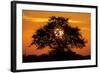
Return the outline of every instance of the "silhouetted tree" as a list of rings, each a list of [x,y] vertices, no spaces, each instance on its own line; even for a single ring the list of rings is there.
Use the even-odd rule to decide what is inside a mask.
[[[36,34],[33,34],[32,38],[32,42],[31,45],[35,44],[38,48],[36,49],[41,49],[47,46],[48,46],[57,52],[61,52],[59,53],[63,52],[61,53],[65,52],[64,50],[66,49],[72,51],[69,49],[74,48],[82,48],[84,47],[86,42],[84,38],[82,36],[80,32],[80,29],[78,27],[74,27],[70,26],[69,22],[67,21],[70,19],[62,17],[58,17],[52,16],[48,21],[48,22],[45,26],[41,28],[36,31]]]

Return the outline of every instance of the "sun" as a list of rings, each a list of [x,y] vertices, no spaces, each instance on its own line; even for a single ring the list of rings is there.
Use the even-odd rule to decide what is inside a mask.
[[[54,32],[56,38],[62,39],[64,34],[64,30],[60,28],[56,28],[55,27]]]

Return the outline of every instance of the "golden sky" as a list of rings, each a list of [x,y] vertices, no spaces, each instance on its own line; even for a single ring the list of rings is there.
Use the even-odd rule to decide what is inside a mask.
[[[35,34],[35,33],[38,29],[43,27],[48,21],[49,17],[54,16],[59,16],[67,18],[69,18],[69,22],[72,27],[76,27],[76,26],[80,28],[80,31],[84,39],[85,38],[87,42],[86,45],[87,46],[82,49],[78,48],[71,49],[78,54],[85,55],[83,56],[89,55],[91,54],[91,50],[90,43],[91,39],[90,41],[90,34],[91,36],[90,32],[91,26],[90,27],[91,22],[90,24],[91,20],[90,22],[91,16],[91,14],[89,13],[69,12],[57,12],[45,11],[41,11],[27,10],[23,10],[22,15],[22,33],[23,31],[22,36],[23,41],[22,39],[23,47],[23,54],[26,55],[32,55],[36,54],[34,55],[49,54],[47,53],[51,50],[48,46],[44,48],[41,50],[37,50],[35,45],[34,45],[30,47],[29,46],[32,41],[32,35]]]

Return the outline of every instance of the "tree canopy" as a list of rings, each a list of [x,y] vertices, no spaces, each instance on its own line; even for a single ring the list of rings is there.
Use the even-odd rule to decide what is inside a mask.
[[[53,17],[50,17],[46,25],[42,27],[36,31],[36,34],[33,34],[32,37],[32,41],[31,45],[35,44],[38,48],[36,49],[41,49],[47,46],[48,46],[53,49],[55,50],[64,51],[65,49],[70,50],[72,48],[81,48],[85,47],[86,41],[81,34],[80,29],[78,27],[74,27],[70,26],[69,22],[69,18],[59,17],[51,16]]]

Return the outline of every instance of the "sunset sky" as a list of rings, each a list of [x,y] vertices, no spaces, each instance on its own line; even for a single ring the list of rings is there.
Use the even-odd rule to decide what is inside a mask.
[[[69,25],[73,26],[71,27],[76,27],[80,28],[80,31],[84,39],[85,38],[87,42],[86,45],[86,47],[82,48],[83,49],[77,48],[71,49],[78,54],[85,56],[89,55],[91,54],[91,50],[90,43],[91,42],[90,37],[91,34],[90,33],[91,27],[90,29],[91,25],[90,27],[91,22],[90,24],[91,14],[89,13],[85,13],[69,12],[58,12],[42,11],[27,10],[23,10],[22,13],[22,33],[23,31],[22,36],[23,41],[22,39],[23,47],[23,55],[35,55],[48,54],[51,50],[48,46],[42,49],[37,50],[35,45],[34,45],[30,47],[28,46],[31,44],[32,40],[32,35],[35,34],[35,33],[38,29],[43,27],[44,26],[45,26],[48,21],[49,17],[54,16],[58,16],[62,17],[69,18]]]

